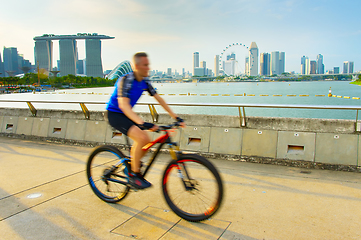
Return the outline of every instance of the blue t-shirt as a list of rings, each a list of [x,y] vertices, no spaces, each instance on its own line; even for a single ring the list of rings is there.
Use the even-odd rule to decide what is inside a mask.
[[[126,97],[130,99],[130,103],[131,107],[135,107],[134,106],[142,95],[143,91],[148,91],[151,96],[154,96],[156,93],[155,89],[152,86],[148,78],[144,78],[139,82],[136,80],[133,72],[119,78],[116,82],[114,91],[110,98],[106,109],[110,111],[116,112],[123,113],[121,109],[119,108],[118,97]]]

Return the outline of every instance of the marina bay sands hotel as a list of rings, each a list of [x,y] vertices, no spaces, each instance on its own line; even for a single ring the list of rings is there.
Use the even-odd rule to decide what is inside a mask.
[[[45,34],[41,36],[34,37],[35,45],[35,64],[38,64],[40,68],[46,69],[47,71],[51,71],[53,66],[53,40],[59,40],[60,69],[59,76],[65,76],[71,74],[76,75],[77,71],[78,53],[76,40],[85,40],[86,59],[85,67],[86,65],[86,75],[94,77],[103,77],[103,72],[101,56],[101,39],[114,39],[114,37],[103,35],[99,35],[96,33],[79,33],[76,35],[63,35]]]

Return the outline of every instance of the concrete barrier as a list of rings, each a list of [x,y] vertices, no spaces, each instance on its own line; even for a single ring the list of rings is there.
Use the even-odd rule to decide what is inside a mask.
[[[219,153],[223,154],[227,154],[240,155],[241,153],[242,143],[241,145],[242,137],[242,131],[244,130],[237,128],[226,128],[212,127],[211,130],[210,137],[210,141],[209,152]]]
[[[32,131],[32,130],[34,119],[33,117],[19,117],[18,121],[18,125],[16,130],[16,134],[31,135]]]
[[[107,123],[106,131],[105,142],[110,143],[126,144],[126,142],[124,134],[119,131],[118,131],[114,129],[108,124]]]
[[[2,131],[2,132],[7,133],[16,133],[17,126],[18,122],[18,117],[16,116],[4,116],[3,120]]]
[[[318,133],[316,136],[316,150],[315,148],[316,154],[315,161],[317,162],[334,164],[353,165],[357,165],[357,149],[358,145],[359,137],[358,135],[346,134],[322,133]]]
[[[277,131],[264,130],[260,129],[257,130],[253,129],[244,129],[243,133],[242,144],[242,155],[249,156],[256,156],[272,158],[276,158],[277,144]]]
[[[277,154],[277,158],[284,159],[302,160],[309,161],[314,161],[315,143],[316,133],[294,132],[279,131],[278,133]]]
[[[86,124],[87,120],[79,120],[69,119],[67,123],[65,138],[68,139],[81,141],[85,140],[85,138]]]
[[[0,132],[3,132],[3,128],[2,130],[3,126],[2,123],[3,125],[3,122],[4,116],[0,116]]]
[[[86,125],[85,136],[84,140],[94,142],[105,142],[105,138],[106,134],[107,126],[108,123],[104,121],[92,121],[90,120],[86,122]]]
[[[67,125],[68,120],[66,119],[50,119],[48,134],[48,137],[54,137],[61,138],[65,138]]]
[[[361,143],[359,139],[361,128],[360,122],[356,123],[359,128],[355,130],[355,121],[349,120],[303,119],[280,118],[246,117],[247,127],[240,127],[240,118],[235,116],[191,115],[183,114],[179,116],[186,120],[187,125],[185,129],[174,130],[176,134],[172,139],[180,144],[180,148],[184,150],[227,155],[263,157],[267,158],[297,160],[328,164],[361,165]],[[37,117],[32,117],[29,109],[0,109],[0,133],[5,134],[17,134],[49,138],[55,138],[89,142],[121,144],[126,144],[125,136],[111,128],[105,120],[104,112],[90,112],[90,120],[84,120],[84,114],[79,111],[38,110]],[[167,125],[174,121],[166,114],[159,114],[158,125]],[[152,122],[152,116],[147,113],[139,113],[140,117],[145,121]],[[162,133],[149,133],[152,141]]]
[[[187,128],[182,129],[182,133],[180,139],[180,148],[182,149],[194,151],[207,152],[209,151],[210,133],[210,127],[190,126],[185,127]]]
[[[48,135],[50,121],[50,118],[34,118],[33,123],[32,130],[31,134],[34,136],[45,137],[49,136]]]

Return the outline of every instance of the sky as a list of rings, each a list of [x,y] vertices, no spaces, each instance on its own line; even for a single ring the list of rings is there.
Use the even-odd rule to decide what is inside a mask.
[[[221,0],[177,0],[173,1],[161,0],[46,0],[15,0],[9,1],[1,0],[0,30],[0,47],[17,47],[20,54],[34,63],[34,37],[46,34],[57,34],[97,33],[116,37],[112,40],[102,40],[102,61],[104,70],[111,69],[124,60],[130,60],[135,52],[144,51],[149,54],[152,69],[167,71],[167,67],[181,72],[183,67],[187,71],[192,71],[193,52],[199,52],[201,61],[206,61],[208,68],[214,69],[214,56],[221,53],[225,47],[233,43],[242,43],[249,47],[255,41],[259,49],[259,53],[277,51],[286,52],[286,71],[300,72],[300,58],[307,55],[312,61],[316,59],[317,54],[322,54],[324,58],[325,70],[338,66],[342,70],[343,61],[354,61],[354,71],[361,71],[361,33],[360,0]],[[85,40],[78,40],[79,59],[85,58]],[[58,59],[59,53],[58,41],[54,41],[54,63]],[[234,49],[241,55],[248,53],[245,48]]]

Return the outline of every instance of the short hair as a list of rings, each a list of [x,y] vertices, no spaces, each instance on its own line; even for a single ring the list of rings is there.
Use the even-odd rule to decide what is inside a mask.
[[[139,59],[142,57],[148,57],[148,55],[144,52],[137,52],[133,57],[133,62],[134,64],[138,64],[139,63]]]

